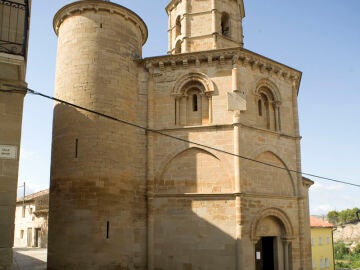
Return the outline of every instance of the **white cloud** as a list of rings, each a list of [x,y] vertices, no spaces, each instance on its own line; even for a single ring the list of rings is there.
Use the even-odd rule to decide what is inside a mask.
[[[310,213],[313,215],[326,215],[329,211],[333,210],[333,206],[329,204],[322,204],[318,205],[315,205],[310,207]]]
[[[316,181],[312,187],[311,185],[310,191],[320,191],[318,190],[325,191],[332,191],[341,190],[345,188],[345,186],[344,185],[339,183],[331,184],[325,184],[318,181],[317,182]]]

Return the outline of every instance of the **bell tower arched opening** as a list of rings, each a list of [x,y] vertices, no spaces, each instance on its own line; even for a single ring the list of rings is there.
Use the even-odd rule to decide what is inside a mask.
[[[230,17],[228,13],[224,12],[221,17],[221,34],[225,37],[230,38],[231,36],[230,21]]]
[[[168,15],[168,54],[178,54],[177,43],[180,38],[182,43],[183,53],[190,53],[190,52],[237,47],[243,47],[243,32],[242,21],[245,16],[245,12],[243,0],[229,0],[225,1],[211,0],[173,0],[166,6],[166,11]]]

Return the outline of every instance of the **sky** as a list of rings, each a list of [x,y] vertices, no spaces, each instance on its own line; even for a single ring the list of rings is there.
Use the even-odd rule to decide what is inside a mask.
[[[304,172],[354,183],[360,185],[360,85],[359,81],[360,77],[360,0],[304,0],[300,1],[280,0],[244,0],[246,16],[243,21],[244,33],[244,47],[252,51],[299,70],[303,72],[298,99],[301,137],[302,168]],[[37,96],[25,96],[19,175],[19,185],[26,181],[27,193],[48,188],[50,171],[52,120],[53,102]],[[56,58],[57,38],[52,27],[53,16],[61,7],[74,1],[68,0],[32,0],[27,76],[28,88],[53,96]],[[116,0],[112,1],[136,12],[148,24],[149,38],[143,49],[143,57],[165,55],[167,50],[167,16],[164,9],[170,0]],[[311,177],[315,183],[310,189],[310,214],[324,215],[330,210],[339,210],[356,207],[360,207],[360,188],[318,179]]]

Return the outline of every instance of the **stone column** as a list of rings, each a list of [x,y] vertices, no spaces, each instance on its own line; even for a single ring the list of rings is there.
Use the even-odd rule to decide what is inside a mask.
[[[212,14],[212,26],[213,42],[213,49],[216,49],[216,42],[217,36],[216,38],[217,33],[217,29],[216,10],[216,1],[214,0],[212,0],[211,12]]]
[[[240,181],[240,157],[239,159],[240,153],[240,111],[234,111],[233,117],[234,135],[233,140],[234,138],[234,179],[235,183],[234,184],[236,196],[235,206],[236,216],[236,254],[237,252],[236,259],[236,270],[242,270],[241,261],[242,256],[241,247],[241,232],[242,228],[241,213],[241,199],[240,194],[241,190]],[[237,56],[233,58],[232,78],[232,91],[235,93],[239,92],[238,81]]]
[[[235,204],[236,217],[235,215],[236,223],[236,269],[241,270],[241,262],[240,262],[242,254],[241,253],[241,205],[240,190],[241,192],[240,183],[240,157],[239,159],[240,151],[240,129],[239,125],[240,121],[240,111],[235,111],[233,116],[234,134],[234,173],[236,199]]]
[[[154,270],[154,218],[153,211],[154,183],[153,170],[152,172],[153,165],[151,162],[153,159],[153,138],[154,134],[150,132],[147,132],[146,140],[147,162],[146,161],[147,168],[146,173],[146,177],[147,185],[146,183],[147,193],[147,247],[147,270]],[[154,121],[153,123],[154,115],[154,107],[153,103],[154,97],[153,93],[154,93],[155,84],[153,76],[154,72],[154,69],[152,65],[147,65],[148,73],[148,85],[147,89],[148,93],[147,106],[147,128],[154,129]]]
[[[283,239],[284,255],[284,270],[290,270],[290,263],[289,252],[289,248],[291,241],[287,239]]]
[[[275,102],[274,104],[275,118],[275,127],[276,131],[280,131],[281,130],[280,119],[280,104],[279,102]]]
[[[180,125],[180,101],[181,97],[180,96],[176,96],[175,99],[175,125],[178,125],[176,126]]]
[[[236,64],[234,64],[232,70],[232,90],[233,92],[237,92],[239,91],[238,86],[238,69]]]
[[[208,122],[210,125],[213,121],[213,117],[212,113],[213,115],[212,104],[212,97],[211,95],[207,95],[208,101],[208,112],[209,116],[208,118]]]
[[[184,96],[185,100],[184,110],[185,114],[184,112],[184,118],[186,119],[183,119],[183,123],[184,121],[183,125],[187,125],[188,123],[188,117],[189,119],[188,114],[188,96],[186,95]]]
[[[171,15],[169,15],[168,18],[168,54],[171,54],[173,49],[173,28],[171,19]]]
[[[185,10],[183,22],[184,20],[184,22],[182,26],[183,30],[183,51],[184,53],[188,52],[188,29],[189,17],[189,13],[188,8],[189,10],[189,5],[188,0],[186,0],[185,3]]]

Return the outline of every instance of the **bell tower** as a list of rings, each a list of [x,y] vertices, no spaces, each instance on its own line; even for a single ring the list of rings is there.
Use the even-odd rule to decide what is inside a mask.
[[[243,46],[243,34],[242,21],[245,16],[245,12],[243,0],[171,0],[166,9],[168,16],[168,54],[188,53],[192,52]]]

